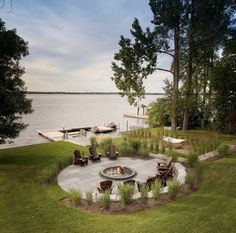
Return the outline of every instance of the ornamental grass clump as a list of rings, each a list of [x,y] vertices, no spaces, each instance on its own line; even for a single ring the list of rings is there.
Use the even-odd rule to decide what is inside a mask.
[[[146,204],[148,200],[148,188],[146,186],[142,186],[140,190],[140,196],[141,194],[140,199],[143,204]]]
[[[102,193],[99,199],[101,205],[104,209],[109,210],[111,205],[110,192],[111,191],[107,190],[103,193]]]
[[[118,188],[118,192],[121,202],[126,205],[130,204],[132,201],[132,200],[134,193],[134,187],[128,184],[124,184],[126,185],[120,185]]]
[[[98,144],[97,140],[95,136],[91,137],[90,138],[90,144],[93,146],[97,146]]]
[[[148,148],[148,144],[147,140],[143,140],[142,145],[143,148],[146,149]]]
[[[161,183],[160,183],[157,181],[156,181],[152,184],[151,189],[153,196],[154,200],[155,200],[159,199],[161,192],[160,191],[161,187]]]
[[[88,205],[91,205],[92,203],[93,198],[92,193],[91,191],[87,192],[86,193],[86,200]]]
[[[188,165],[193,168],[194,167],[198,165],[199,161],[198,155],[195,153],[190,153],[188,156],[187,161]]]
[[[217,149],[218,152],[220,157],[222,158],[228,155],[229,147],[228,145],[224,144],[220,144],[218,148]]]
[[[170,197],[172,200],[175,199],[180,189],[180,183],[177,181],[173,181],[169,183],[168,188],[168,193]]]
[[[195,189],[196,179],[196,174],[189,174],[186,176],[185,183],[187,184],[190,189],[190,190],[194,190]]]
[[[155,150],[154,149],[155,153],[157,153],[158,154],[160,150],[159,149],[159,142],[157,142],[159,141],[155,142],[154,146]]]
[[[104,155],[108,152],[109,147],[112,143],[112,138],[110,137],[108,137],[104,139],[100,144],[100,146]]]
[[[81,203],[82,195],[81,191],[77,189],[78,190],[74,189],[70,189],[69,192],[69,197],[72,202],[72,203],[75,207],[76,205]]]
[[[130,141],[130,146],[133,150],[134,153],[137,154],[141,147],[141,142],[139,141],[140,140],[134,139]]]
[[[148,158],[149,156],[149,151],[147,149],[141,148],[138,153],[139,156],[143,158]]]
[[[133,153],[132,149],[131,149],[126,141],[123,141],[125,142],[120,142],[122,143],[118,144],[117,149],[118,150],[120,155],[123,156],[131,156]]]

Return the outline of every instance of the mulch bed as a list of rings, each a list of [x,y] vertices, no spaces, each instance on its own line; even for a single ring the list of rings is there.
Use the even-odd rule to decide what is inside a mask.
[[[136,212],[141,211],[147,209],[156,208],[174,201],[185,197],[191,194],[193,191],[189,189],[187,185],[182,185],[181,189],[177,195],[177,197],[173,200],[169,197],[168,193],[164,194],[161,194],[160,198],[157,200],[152,199],[154,198],[149,198],[147,203],[144,204],[140,199],[138,200],[133,200],[131,204],[127,205],[125,205],[118,201],[116,202],[112,201],[111,204],[110,209],[108,210],[103,209],[103,208],[99,202],[94,202],[90,205],[88,205],[86,200],[82,199],[80,204],[74,205],[72,203],[69,198],[70,197],[65,197],[61,199],[60,198],[61,203],[69,207],[73,208],[77,208],[81,209],[85,211],[101,214],[127,214]]]

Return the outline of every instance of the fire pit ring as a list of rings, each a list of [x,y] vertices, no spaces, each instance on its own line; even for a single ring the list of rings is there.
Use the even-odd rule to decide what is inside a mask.
[[[128,167],[123,166],[119,165],[116,166],[108,167],[104,169],[99,172],[100,176],[102,176],[104,178],[115,180],[124,180],[132,178],[137,175],[136,171]]]

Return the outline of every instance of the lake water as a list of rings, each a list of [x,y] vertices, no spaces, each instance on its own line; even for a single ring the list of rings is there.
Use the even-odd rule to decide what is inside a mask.
[[[130,106],[126,98],[123,98],[118,95],[77,95],[69,94],[65,95],[61,94],[31,94],[27,96],[33,100],[33,106],[34,112],[31,114],[23,117],[23,121],[29,125],[12,144],[8,144],[0,145],[0,149],[5,148],[35,144],[46,142],[48,141],[37,134],[36,130],[51,130],[76,127],[89,126],[99,126],[105,123],[115,122],[118,126],[119,124],[121,130],[126,130],[127,119],[129,127],[136,126],[141,127],[146,123],[142,120],[132,119],[123,117],[123,113],[136,114],[137,109],[133,106]],[[149,95],[140,103],[147,105],[161,96]]]

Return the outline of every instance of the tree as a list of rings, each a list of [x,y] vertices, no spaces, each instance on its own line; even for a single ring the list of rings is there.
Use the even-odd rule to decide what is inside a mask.
[[[113,76],[112,79],[120,91],[122,96],[128,96],[128,99],[131,104],[135,103],[145,95],[145,88],[142,81],[145,79],[156,70],[160,70],[169,72],[173,74],[172,111],[172,129],[176,130],[178,87],[179,75],[180,43],[182,6],[183,1],[177,0],[150,0],[149,4],[153,13],[153,19],[151,22],[155,28],[151,31],[149,27],[143,30],[140,25],[138,19],[135,19],[132,28],[131,33],[134,38],[134,41],[128,38],[121,37],[119,42],[120,48],[119,52],[115,54],[114,59],[117,61],[112,63]],[[159,54],[165,54],[170,56],[173,60],[173,65],[169,70],[156,67],[157,63],[157,58]]]
[[[231,39],[227,43],[223,53],[223,57],[218,61],[214,69],[212,80],[212,85],[214,98],[215,116],[215,124],[217,129],[225,133],[236,133],[236,30],[233,31]]]
[[[228,35],[230,22],[234,11],[235,5],[232,0],[213,1],[197,0],[190,0],[186,2],[187,21],[186,28],[186,53],[185,51],[187,57],[186,62],[187,66],[186,70],[185,91],[185,107],[183,125],[183,129],[186,130],[188,129],[189,120],[191,109],[196,100],[193,99],[194,87],[193,80],[194,74],[196,69],[203,64],[203,60],[207,65],[203,68],[209,72],[209,68],[213,65],[210,64],[214,61],[215,54],[223,44]],[[206,91],[206,86],[207,82],[205,82],[205,88],[204,92]],[[206,97],[206,92],[203,97]]]
[[[119,43],[120,47],[119,52],[115,54],[114,58],[116,62],[112,62],[112,69],[114,73],[112,79],[120,90],[122,96],[127,95],[131,104],[143,97],[145,93],[145,88],[142,81],[156,70],[162,70],[167,71],[173,74],[172,93],[172,130],[176,129],[178,107],[178,103],[182,98],[184,107],[183,118],[183,131],[189,128],[189,119],[194,119],[194,124],[190,124],[190,126],[199,127],[202,122],[207,123],[209,119],[211,111],[207,103],[211,103],[211,88],[210,77],[212,68],[217,57],[216,54],[224,42],[228,35],[230,22],[235,11],[235,3],[231,0],[214,1],[196,0],[150,0],[149,2],[153,15],[152,25],[154,29],[147,28],[144,31],[136,18],[134,21],[131,31],[133,40],[122,36]],[[173,59],[172,65],[169,70],[159,68],[156,67],[159,54],[167,54]],[[182,95],[180,98],[179,87],[179,82],[181,82]],[[200,104],[204,110],[204,114],[199,107]]]
[[[11,30],[7,30],[4,23],[0,18],[0,144],[10,142],[8,139],[12,139],[17,137],[22,130],[26,128],[27,125],[22,122],[22,114],[28,114],[32,112],[32,108],[31,104],[32,100],[26,98],[26,89],[25,84],[21,77],[24,73],[24,68],[20,66],[19,62],[21,58],[29,54],[28,49],[28,43],[18,36],[15,29]]]

